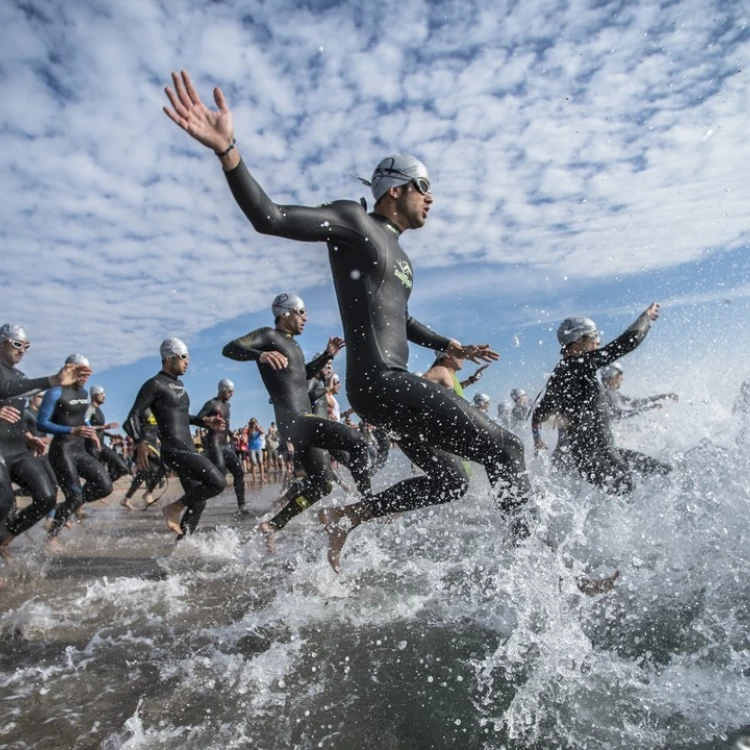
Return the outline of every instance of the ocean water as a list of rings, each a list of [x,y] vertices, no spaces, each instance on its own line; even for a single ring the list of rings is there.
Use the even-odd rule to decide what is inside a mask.
[[[441,750],[721,748],[750,748],[750,548],[747,531],[750,514],[750,444],[729,408],[698,396],[617,426],[620,443],[674,462],[673,476],[641,481],[631,497],[613,498],[550,473],[546,457],[532,459],[539,522],[531,538],[514,549],[480,468],[474,470],[470,493],[463,501],[360,526],[345,548],[342,575],[335,575],[325,562],[325,536],[310,511],[280,533],[277,554],[269,557],[250,519],[236,519],[230,495],[214,500],[198,535],[175,546],[156,510],[127,514],[116,504],[94,508],[92,518],[64,536],[65,550],[58,558],[43,554],[41,529],[28,535],[3,573],[10,583],[0,594],[0,745],[8,750],[79,748],[150,750],[190,748]],[[577,576],[604,577],[619,569],[621,576],[613,592],[591,598],[579,592]],[[410,473],[410,466],[395,452],[378,481],[381,486]],[[258,509],[272,502],[273,489],[252,495]],[[324,504],[347,502],[340,490]]]

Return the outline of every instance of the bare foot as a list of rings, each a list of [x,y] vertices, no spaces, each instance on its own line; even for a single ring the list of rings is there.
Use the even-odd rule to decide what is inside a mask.
[[[614,587],[616,582],[620,576],[620,571],[617,570],[610,576],[599,579],[592,579],[580,576],[577,580],[577,584],[580,591],[588,596],[594,596],[610,592]]]
[[[348,535],[358,524],[354,519],[349,511],[345,508],[330,508],[319,511],[318,517],[328,535],[328,551],[327,556],[330,565],[337,574],[341,573],[340,556]]]
[[[7,563],[10,559],[12,555],[9,546],[14,537],[8,536],[0,545],[0,558]]]
[[[168,528],[179,536],[183,534],[183,531],[180,526],[180,520],[185,507],[181,500],[179,499],[164,506],[162,510]]]
[[[129,499],[125,498],[123,498],[120,503],[121,506],[124,507],[129,510],[135,510],[135,506],[133,506]]]
[[[146,510],[158,500],[158,498],[155,498],[152,493],[146,491],[142,497],[144,504],[143,510]]]
[[[89,517],[89,514],[82,509],[83,508],[78,508],[75,512],[75,517],[79,522]]]
[[[263,534],[266,546],[270,554],[274,555],[276,552],[276,538],[277,529],[266,522],[259,525],[258,529]]]
[[[57,537],[52,536],[47,538],[47,550],[52,553],[57,554],[62,553],[63,549]]]
[[[99,502],[102,504],[107,505],[108,505],[110,501],[109,497],[104,497],[106,498],[100,498]]]
[[[64,523],[65,528],[73,530],[73,521],[69,519]]]

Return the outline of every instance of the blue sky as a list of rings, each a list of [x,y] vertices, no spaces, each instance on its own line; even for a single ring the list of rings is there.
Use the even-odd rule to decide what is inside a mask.
[[[1,280],[0,318],[24,324],[34,344],[23,365],[29,375],[54,370],[71,351],[86,352],[109,396],[107,415],[122,420],[141,382],[158,370],[157,345],[168,334],[186,339],[193,355],[186,382],[196,408],[214,394],[216,381],[228,375],[236,381],[235,423],[255,414],[267,422],[272,416],[254,367],[221,360],[223,343],[271,320],[269,302],[281,290],[304,296],[312,319],[300,344],[310,356],[340,329],[324,248],[257,236],[234,204],[215,159],[167,120],[161,111],[170,70],[187,68],[207,100],[214,85],[221,85],[235,114],[237,139],[246,162],[276,202],[312,204],[363,195],[349,171],[364,175],[387,153],[410,151],[425,161],[431,173],[435,203],[426,227],[401,241],[416,268],[411,313],[446,335],[494,345],[503,355],[480,386],[497,400],[518,384],[535,393],[557,359],[554,329],[567,314],[588,314],[614,336],[655,298],[664,304],[663,318],[631,365],[633,385],[658,387],[689,367],[711,372],[719,358],[728,389],[741,379],[750,344],[744,325],[750,297],[747,244],[750,17],[742,3],[718,2],[480,2],[184,2],[5,2],[0,9],[0,205],[6,273]],[[413,350],[413,369],[425,369],[432,355]]]

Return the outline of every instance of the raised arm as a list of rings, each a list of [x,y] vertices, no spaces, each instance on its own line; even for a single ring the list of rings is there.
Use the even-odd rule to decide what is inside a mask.
[[[343,201],[318,207],[280,206],[271,201],[242,161],[235,141],[233,117],[220,88],[215,88],[213,93],[217,109],[212,111],[203,103],[188,73],[172,73],[173,86],[164,89],[172,107],[164,107],[164,111],[171,120],[218,156],[233,194],[238,204],[258,232],[302,241],[321,242],[344,237],[352,228],[351,222],[365,215],[364,209],[356,202]]]
[[[652,303],[622,335],[602,348],[592,353],[597,369],[607,365],[635,349],[645,338],[653,322],[659,318],[659,303]]]

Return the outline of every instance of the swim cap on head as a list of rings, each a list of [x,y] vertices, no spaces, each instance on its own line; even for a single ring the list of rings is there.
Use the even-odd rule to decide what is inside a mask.
[[[187,356],[189,353],[187,345],[180,339],[175,337],[171,337],[164,340],[160,346],[160,351],[161,359],[164,360],[174,357]]]
[[[476,393],[473,398],[473,403],[478,406],[478,405],[487,404],[490,402],[490,398],[487,394],[481,393]]]
[[[581,317],[571,317],[564,320],[560,325],[557,332],[557,337],[560,344],[565,346],[576,341],[585,336],[598,336],[598,331],[595,322],[589,318]]]
[[[618,375],[623,374],[623,370],[622,365],[618,362],[614,362],[600,370],[600,373],[602,380],[609,380],[614,378]]]
[[[89,392],[90,396],[101,395],[106,395],[104,387],[98,385],[94,385],[89,388]]]
[[[426,166],[418,159],[410,155],[402,154],[396,154],[384,158],[376,167],[370,181],[358,178],[363,184],[370,186],[376,202],[391,188],[400,186],[419,178],[426,180],[429,186],[429,176]]]
[[[233,381],[227,378],[219,380],[217,388],[219,392],[226,391],[234,391],[235,387]]]
[[[304,301],[297,295],[289,293],[283,293],[276,296],[272,303],[272,312],[275,318],[285,315],[289,315],[293,310],[304,310],[305,306]]]
[[[8,340],[14,340],[28,342],[28,337],[24,329],[20,325],[12,323],[7,323],[0,326],[0,342]]]
[[[510,395],[513,400],[516,401],[522,397],[527,395],[525,391],[522,389],[513,388],[511,391]]]
[[[90,362],[84,355],[79,353],[75,353],[67,357],[64,364],[70,364],[90,366]]]
[[[333,373],[331,377],[332,382],[334,383],[338,383],[340,382],[340,378],[338,374],[337,373]]]

